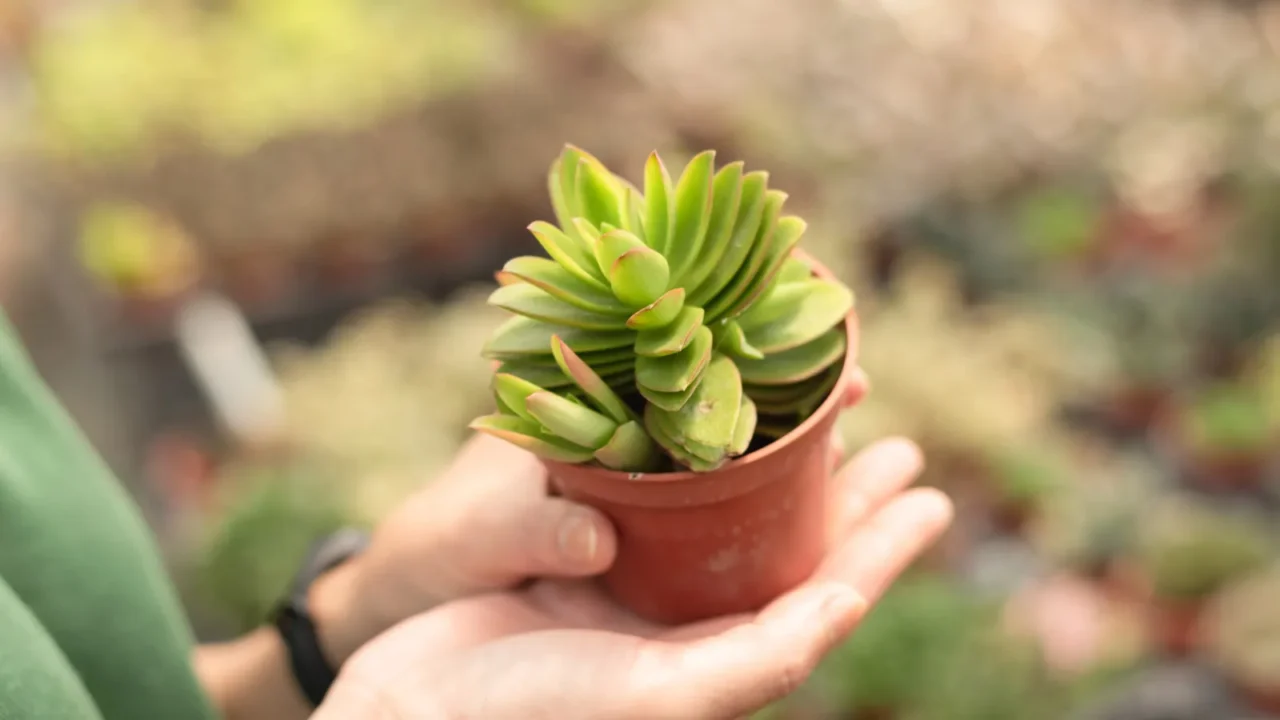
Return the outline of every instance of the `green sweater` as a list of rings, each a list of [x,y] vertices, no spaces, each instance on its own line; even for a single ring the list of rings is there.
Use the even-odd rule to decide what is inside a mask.
[[[7,321],[0,312],[0,720],[181,720],[214,717],[189,664],[194,641],[143,522],[121,487],[34,371]]]

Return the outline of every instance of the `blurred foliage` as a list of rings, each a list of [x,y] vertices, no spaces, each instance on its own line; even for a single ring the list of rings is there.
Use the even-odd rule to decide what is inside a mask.
[[[190,238],[171,221],[159,216],[147,207],[132,203],[112,203],[100,202],[87,209],[82,219],[79,252],[82,263],[102,284],[118,291],[156,296],[186,288],[199,271],[199,257]]]
[[[1265,564],[1275,553],[1275,534],[1255,519],[1243,514],[1221,510],[1186,495],[1160,499],[1142,519],[1137,544],[1138,557],[1149,574],[1154,592],[1159,597],[1177,600],[1198,600],[1210,596],[1232,581]]]
[[[44,33],[32,51],[41,145],[57,156],[92,162],[121,160],[149,150],[157,139],[191,136],[214,148],[232,152],[250,149],[285,132],[355,126],[425,96],[441,94],[499,69],[509,58],[513,30],[488,5],[443,1],[409,3],[369,2],[362,0],[230,0],[210,10],[191,3],[132,0],[86,8]]]
[[[321,537],[358,521],[352,514],[332,470],[318,463],[281,460],[250,464],[228,470],[223,484],[221,518],[207,538],[196,580],[220,612],[227,617],[237,632],[246,632],[261,624],[279,601],[313,543]]]

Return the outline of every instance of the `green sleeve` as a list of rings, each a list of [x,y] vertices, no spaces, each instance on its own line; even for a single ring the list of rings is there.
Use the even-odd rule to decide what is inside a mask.
[[[144,523],[124,491],[34,371],[6,319],[0,313],[0,577],[61,652],[106,720],[132,720],[140,718],[213,718],[213,712],[199,686],[191,667],[192,636]]]

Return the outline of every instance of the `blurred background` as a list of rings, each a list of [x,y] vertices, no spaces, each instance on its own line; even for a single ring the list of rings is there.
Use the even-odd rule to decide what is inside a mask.
[[[891,433],[917,438],[929,458],[926,482],[949,490],[961,507],[956,528],[797,696],[765,714],[783,720],[1280,719],[1280,94],[1280,3],[1257,0],[630,0],[271,0],[0,0],[0,296],[47,378],[146,511],[202,638],[221,639],[259,623],[314,535],[342,524],[370,522],[447,463],[470,419],[491,405],[479,347],[500,316],[483,304],[496,269],[511,255],[536,251],[525,224],[549,216],[544,171],[566,140],[632,177],[653,148],[679,159],[706,148],[766,170],[811,224],[806,246],[856,289],[873,392],[842,424],[851,449]]]

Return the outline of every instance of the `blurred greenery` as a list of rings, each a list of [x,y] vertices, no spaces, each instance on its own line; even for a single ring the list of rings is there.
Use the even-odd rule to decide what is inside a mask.
[[[483,301],[488,288],[457,289],[532,244],[520,229],[546,213],[541,167],[569,140],[611,160],[658,150],[677,161],[709,146],[772,174],[810,224],[804,245],[857,290],[862,364],[874,390],[839,426],[853,450],[891,433],[916,438],[929,460],[923,481],[949,491],[960,506],[957,527],[877,608],[795,699],[771,709],[771,717],[942,720],[1063,717],[1126,685],[1125,667],[1049,671],[1045,637],[1012,636],[1002,622],[1014,589],[1039,587],[1058,572],[1085,577],[1113,613],[1151,614],[1133,586],[1176,600],[1245,596],[1250,608],[1275,599],[1274,585],[1249,593],[1230,589],[1276,555],[1274,497],[1280,482],[1280,155],[1276,98],[1280,98],[1280,3],[1021,3],[1013,13],[969,3],[778,3],[767,0],[617,1],[123,0],[46,11],[35,3],[0,4],[0,53],[22,47],[31,102],[0,106],[24,117],[31,150],[78,226],[76,258],[107,292],[173,294],[246,271],[289,297],[270,329],[308,337],[272,350],[289,417],[287,459],[232,449],[214,506],[195,513],[205,543],[189,558],[210,604],[241,629],[255,625],[272,605],[313,536],[342,523],[368,523],[447,464],[471,418],[492,403],[478,347],[499,317]],[[1244,454],[1262,468],[1238,488],[1205,488],[1192,464]],[[349,304],[353,286],[381,301],[343,318],[315,345],[315,316]],[[1015,529],[996,521],[1010,503],[1033,512]],[[384,297],[426,291],[450,300],[426,305]],[[246,268],[221,260],[216,242],[235,242]],[[323,233],[295,219],[317,204]],[[985,579],[990,572],[1011,576],[996,593]]]

